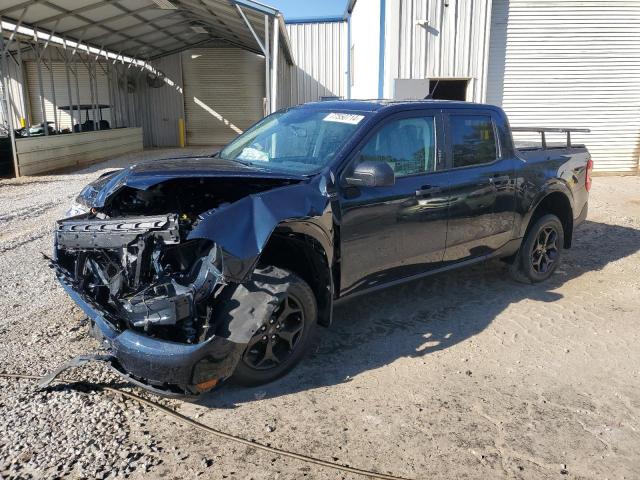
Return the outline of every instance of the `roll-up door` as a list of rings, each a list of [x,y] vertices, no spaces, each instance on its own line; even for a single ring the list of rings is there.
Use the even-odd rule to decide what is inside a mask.
[[[264,116],[265,78],[264,58],[242,49],[231,48],[205,48],[190,50],[183,53],[183,74],[187,145],[224,145]]]
[[[592,129],[590,134],[574,135],[572,141],[586,144],[593,156],[595,172],[638,173],[638,160],[640,153],[640,1],[636,0],[493,0],[487,102],[503,106],[513,126],[585,127]]]

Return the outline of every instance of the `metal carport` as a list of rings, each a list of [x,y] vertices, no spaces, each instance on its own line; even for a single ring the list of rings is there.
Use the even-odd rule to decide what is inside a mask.
[[[141,147],[136,135],[143,135],[145,145],[176,145],[184,142],[184,121],[185,105],[182,60],[183,52],[204,48],[236,48],[259,56],[263,64],[264,105],[259,114],[266,114],[289,103],[288,70],[292,64],[291,52],[282,16],[276,9],[248,0],[30,0],[26,1],[0,0],[0,14],[2,30],[0,37],[0,67],[2,71],[3,113],[12,147],[14,172],[17,176],[71,167],[99,160],[110,147],[101,141],[109,138],[115,147],[120,141],[119,129],[139,129],[128,133],[131,142]],[[51,127],[42,128],[42,138],[37,138],[26,129],[26,138],[15,138],[15,130],[32,123],[51,122]],[[103,110],[110,131],[106,133],[106,123],[99,121],[100,103],[110,106]],[[38,157],[50,157],[51,151],[65,158],[50,158],[39,162]],[[21,146],[37,144],[34,148],[23,150]],[[60,130],[69,130],[69,135],[57,135]],[[88,122],[90,131],[82,131]]]

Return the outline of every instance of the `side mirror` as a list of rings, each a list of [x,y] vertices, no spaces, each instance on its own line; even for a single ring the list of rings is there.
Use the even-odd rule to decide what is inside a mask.
[[[395,184],[395,174],[391,166],[387,163],[383,161],[364,161],[357,165],[351,175],[346,178],[346,184],[354,186],[365,186],[370,187],[391,186]]]

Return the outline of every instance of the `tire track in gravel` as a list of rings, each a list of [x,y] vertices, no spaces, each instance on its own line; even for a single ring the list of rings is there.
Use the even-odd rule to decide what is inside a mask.
[[[376,465],[417,478],[550,478],[632,478],[640,468],[638,455],[640,396],[636,387],[640,365],[638,326],[640,255],[633,252],[640,222],[625,205],[624,195],[640,192],[637,178],[594,181],[590,221],[575,236],[575,249],[568,252],[561,272],[544,286],[523,286],[506,279],[504,265],[491,263],[394,288],[349,302],[336,309],[334,326],[321,332],[319,348],[287,377],[264,387],[246,390],[230,386],[195,405],[175,402],[181,411],[190,409],[214,426],[278,445],[295,445],[300,450],[339,456],[341,461]],[[0,409],[7,429],[0,426],[2,441],[21,446],[0,453],[0,476],[4,462],[27,467],[10,471],[17,476],[29,470],[36,477],[56,475],[57,461],[69,475],[91,477],[125,461],[120,472],[136,478],[254,477],[258,479],[334,478],[235,448],[181,430],[145,412],[123,419],[116,409],[113,417],[131,434],[118,445],[112,445],[114,425],[82,430],[82,420],[96,422],[117,399],[95,405],[74,394],[72,385],[37,396],[23,384],[19,387],[0,389]],[[80,188],[108,168],[106,163],[93,171],[11,186],[12,193],[0,182],[0,215],[11,215],[11,208],[35,208],[24,217],[6,220],[0,248],[15,246],[0,255],[0,356],[6,369],[43,373],[58,362],[98,346],[87,334],[82,313],[57,285],[40,252],[50,250],[50,227]],[[41,460],[28,461],[29,444],[39,432],[68,431],[71,450],[59,456],[44,456],[49,446],[39,443]],[[89,365],[73,374],[95,378],[100,366]],[[111,453],[131,455],[141,450],[146,455],[136,464]],[[620,254],[602,252],[598,245],[613,241]],[[14,411],[19,408],[34,425],[22,425]],[[97,445],[96,452],[81,449],[84,444]],[[145,465],[154,456],[164,463]],[[119,381],[100,373],[100,380]],[[20,402],[3,398],[20,395]]]
[[[45,187],[36,184],[26,184],[22,186],[23,190],[17,191],[10,195],[0,195],[0,212],[5,212],[9,206],[9,212],[17,205],[32,205],[35,203],[39,203],[40,199],[44,199],[49,198],[55,200],[59,200],[59,195],[76,194],[78,192],[70,192],[69,183],[58,180],[49,184]],[[47,188],[47,191],[40,191],[39,188]],[[79,184],[78,188],[83,188]]]
[[[67,195],[60,198],[37,205],[30,205],[22,207],[17,207],[6,213],[0,213],[0,226],[6,227],[2,223],[8,223],[14,220],[28,219],[32,220],[36,217],[54,209],[58,209],[69,200],[73,198],[76,195]]]
[[[0,239],[0,253],[10,252],[19,248],[29,243],[37,241],[50,234],[52,232],[48,229],[36,235],[29,235],[26,239],[22,240],[11,239],[10,241],[4,241],[4,239]]]
[[[57,202],[46,202],[40,205],[36,205],[20,208],[10,215],[0,215],[0,252],[3,253],[15,250],[27,244],[41,239],[53,233],[55,218],[60,215],[61,205],[67,204],[68,197],[63,197],[63,199]],[[7,222],[3,225],[3,221]]]

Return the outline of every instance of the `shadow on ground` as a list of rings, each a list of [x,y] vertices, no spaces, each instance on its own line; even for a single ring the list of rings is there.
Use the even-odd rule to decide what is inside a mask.
[[[532,285],[519,284],[510,279],[506,266],[498,260],[412,282],[372,294],[357,297],[336,307],[333,324],[329,329],[319,328],[316,347],[291,373],[275,382],[256,388],[247,388],[230,384],[201,398],[198,404],[216,408],[232,408],[236,404],[253,401],[257,398],[269,398],[341,383],[363,372],[387,365],[402,357],[421,357],[438,350],[442,350],[469,339],[483,330],[508,306],[526,299],[542,302],[555,302],[563,296],[554,291],[566,282],[590,272],[599,271],[608,264],[633,254],[640,249],[640,230],[622,226],[587,221],[575,232],[573,249],[564,252],[563,262],[552,278],[542,284]]]

